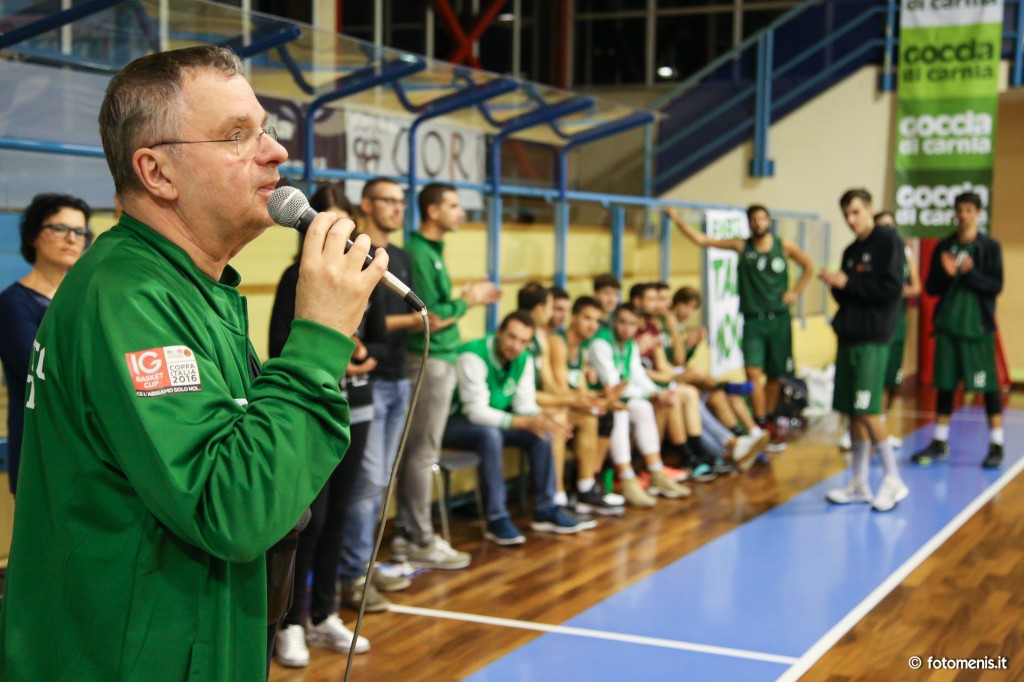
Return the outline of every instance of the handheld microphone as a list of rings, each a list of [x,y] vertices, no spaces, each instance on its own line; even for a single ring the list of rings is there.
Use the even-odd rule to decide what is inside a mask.
[[[294,187],[280,187],[273,192],[268,202],[268,211],[270,216],[277,224],[294,228],[304,234],[317,214],[301,191]],[[386,287],[402,299],[415,310],[422,312],[427,307],[409,287],[387,270],[380,281]],[[345,253],[354,245],[350,238],[345,247]],[[372,256],[367,255],[364,270],[373,260]]]

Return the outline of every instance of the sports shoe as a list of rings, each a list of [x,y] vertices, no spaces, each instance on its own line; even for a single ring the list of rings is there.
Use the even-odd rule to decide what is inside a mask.
[[[400,533],[396,533],[391,544],[391,557],[393,561],[400,563],[408,561],[408,554],[410,543],[409,539]]]
[[[588,514],[578,512],[566,506],[557,505],[563,514],[576,521],[580,526],[580,530],[589,530],[597,527],[598,523],[597,519]]]
[[[274,652],[274,656],[280,665],[291,668],[306,667],[309,663],[309,651],[307,647],[305,629],[300,625],[295,624],[282,627],[276,634]]]
[[[609,500],[612,496],[605,493],[596,483],[590,490],[578,494],[575,503],[575,510],[579,512],[604,516],[621,516],[624,512],[623,506],[625,499],[620,495],[613,495],[624,502],[615,504]]]
[[[862,503],[870,503],[872,500],[872,495],[870,489],[859,485],[851,480],[846,487],[829,490],[826,494],[826,498],[830,503],[840,505]]]
[[[990,444],[988,453],[982,464],[982,467],[988,469],[996,469],[1002,466],[1003,458],[1003,446],[998,444]]]
[[[735,471],[736,467],[731,463],[721,457],[715,457],[712,466],[712,471],[717,475],[726,475]]]
[[[684,469],[679,469],[663,465],[663,470],[670,478],[679,483],[686,481],[689,477],[689,472]]]
[[[695,463],[692,469],[690,477],[692,480],[703,483],[713,481],[717,476],[713,469],[712,462],[702,460]]]
[[[851,434],[849,428],[847,428],[839,439],[837,444],[840,450],[845,451],[852,449],[852,441]]]
[[[534,531],[541,532],[547,532],[561,534],[574,534],[583,530],[582,524],[580,520],[568,514],[561,508],[553,505],[548,511],[535,515],[534,519],[531,523],[531,527]]]
[[[655,506],[656,500],[642,488],[637,478],[622,479],[621,484],[622,494],[627,503],[632,506],[638,508],[649,508]]]
[[[501,546],[510,546],[523,544],[527,541],[524,535],[517,529],[508,516],[501,517],[501,518],[487,522],[487,529],[485,532],[485,538]]]
[[[890,475],[886,475],[883,480],[882,484],[872,502],[872,507],[875,511],[884,512],[892,510],[898,503],[909,495],[909,490],[902,480],[895,476]]]
[[[408,549],[408,560],[413,566],[439,569],[454,570],[466,568],[470,564],[471,558],[470,553],[454,550],[448,542],[435,535],[427,546],[421,547],[415,543],[410,542]]]
[[[405,590],[412,585],[411,580],[401,575],[393,575],[385,572],[375,567],[371,574],[371,579],[374,587],[381,592],[392,592]]]
[[[337,614],[332,614],[318,625],[311,626],[306,635],[307,642],[311,645],[327,648],[339,653],[347,653],[352,645],[354,633],[344,626]],[[369,652],[371,643],[364,637],[360,636],[355,647],[355,653],[359,654]]]
[[[787,443],[783,435],[776,430],[772,430],[770,436],[770,440],[764,448],[765,451],[771,453],[778,453],[784,451],[787,447]]]
[[[733,460],[742,472],[748,471],[753,465],[757,457],[767,446],[771,437],[767,431],[762,430],[745,436],[737,437],[732,453]]]
[[[903,443],[902,439],[891,434],[888,438],[888,442],[891,448],[896,449],[902,448]]]
[[[673,480],[662,470],[655,470],[650,472],[650,485],[647,492],[651,495],[658,495],[671,499],[676,499],[688,496],[692,494],[691,490],[688,486],[677,483]]]
[[[945,461],[949,459],[949,447],[948,442],[935,440],[933,439],[929,445],[924,449],[914,454],[911,458],[912,463],[921,466],[927,466],[934,462]]]
[[[363,596],[365,577],[360,577],[356,582],[342,587],[341,602],[344,607],[358,611]],[[365,613],[380,613],[385,612],[392,606],[391,602],[380,594],[372,580],[366,590],[366,598]]]

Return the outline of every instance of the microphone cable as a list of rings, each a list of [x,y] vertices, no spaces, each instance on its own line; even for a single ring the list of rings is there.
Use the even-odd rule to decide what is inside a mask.
[[[412,418],[418,399],[423,378],[425,373],[430,342],[430,333],[428,312],[425,306],[418,310],[422,317],[425,338],[420,367],[412,393],[397,451],[379,513],[377,536],[364,578],[363,588],[352,638],[347,657],[344,681],[349,682],[352,668],[352,663],[361,629],[372,574],[383,539],[389,503],[397,477],[397,473],[403,456]]]

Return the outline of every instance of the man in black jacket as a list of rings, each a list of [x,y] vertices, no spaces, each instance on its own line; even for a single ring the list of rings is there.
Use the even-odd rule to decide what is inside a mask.
[[[940,297],[934,312],[935,343],[934,366],[934,385],[937,390],[937,418],[932,443],[912,457],[914,464],[925,465],[949,458],[948,438],[954,391],[962,378],[966,390],[984,393],[990,431],[989,451],[981,466],[988,468],[1000,468],[1003,458],[1003,428],[1002,411],[995,365],[995,297],[1001,292],[1003,281],[1001,246],[998,242],[979,231],[977,223],[982,203],[978,194],[970,192],[958,195],[955,200],[957,231],[940,242],[933,253],[926,289],[928,293]]]
[[[843,194],[839,202],[846,221],[855,234],[855,240],[843,253],[841,270],[835,273],[822,268],[819,276],[830,287],[839,307],[833,322],[838,341],[833,409],[849,416],[852,440],[851,477],[847,487],[828,491],[826,498],[834,504],[871,503],[876,511],[889,511],[910,492],[899,475],[896,459],[889,444],[886,425],[880,417],[890,342],[897,323],[905,260],[902,240],[893,228],[875,225],[870,193],[863,189],[852,189]],[[868,468],[872,443],[879,453],[886,474],[877,495],[872,497],[868,480]]]

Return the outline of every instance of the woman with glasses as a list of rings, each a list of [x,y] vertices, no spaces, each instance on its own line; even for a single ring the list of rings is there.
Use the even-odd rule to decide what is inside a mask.
[[[21,253],[32,269],[27,275],[0,293],[0,341],[0,356],[8,389],[8,441],[9,485],[12,495],[16,492],[26,394],[31,408],[33,389],[28,372],[32,345],[44,313],[66,273],[81,256],[92,237],[87,225],[92,211],[83,200],[68,195],[54,194],[40,194],[35,197],[25,212],[20,225]]]

